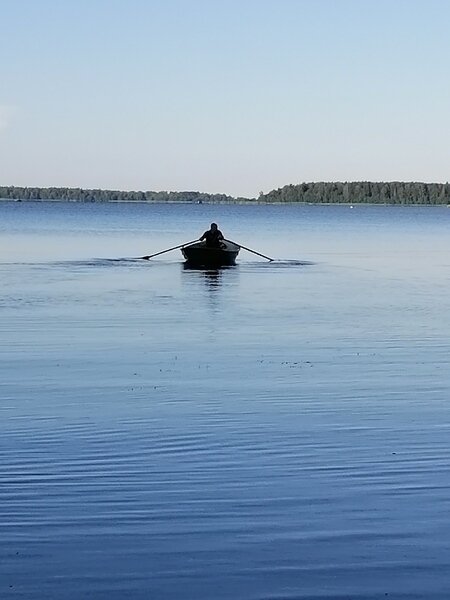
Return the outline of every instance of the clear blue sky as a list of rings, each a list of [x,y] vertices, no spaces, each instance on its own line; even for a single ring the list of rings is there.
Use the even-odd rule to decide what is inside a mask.
[[[450,2],[446,0],[0,0],[0,185],[95,187],[122,189],[195,190],[253,196],[288,183],[318,180],[390,180],[445,181],[450,179]]]

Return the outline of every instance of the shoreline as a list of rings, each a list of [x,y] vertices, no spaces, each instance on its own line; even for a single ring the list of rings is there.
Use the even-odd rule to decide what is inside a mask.
[[[241,195],[234,196],[229,194],[201,192],[197,190],[191,191],[118,190],[94,188],[43,187],[0,186],[0,198],[5,200],[22,201],[71,202],[94,203],[150,203],[223,204],[255,205],[268,204],[330,205],[335,204],[351,206],[363,204],[378,205],[450,205],[450,183],[400,182],[396,181],[384,182],[359,181],[347,182],[317,182],[290,184],[252,197]]]
[[[362,202],[307,202],[295,201],[291,202],[275,201],[243,200],[204,200],[200,202],[184,200],[150,200],[146,201],[138,200],[114,200],[100,201],[96,200],[88,201],[75,199],[71,200],[67,199],[22,199],[0,198],[0,203],[12,203],[37,204],[41,203],[64,204],[82,204],[86,205],[97,204],[105,205],[110,204],[134,204],[147,205],[178,204],[195,206],[208,205],[238,205],[279,206],[283,205],[292,206],[296,205],[307,206],[341,206],[345,207],[368,206],[393,207],[445,207],[450,208],[450,204],[442,203],[402,203],[396,202],[392,203]]]

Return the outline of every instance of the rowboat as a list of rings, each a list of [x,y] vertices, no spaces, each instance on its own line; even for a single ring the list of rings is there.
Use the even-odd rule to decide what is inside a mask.
[[[208,247],[204,241],[201,241],[188,246],[184,246],[181,251],[186,261],[190,266],[205,267],[211,267],[230,266],[234,265],[241,246],[229,241],[224,241],[220,247]]]

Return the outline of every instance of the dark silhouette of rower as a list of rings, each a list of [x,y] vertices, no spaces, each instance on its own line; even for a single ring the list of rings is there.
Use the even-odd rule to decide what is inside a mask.
[[[209,230],[205,231],[201,237],[200,236],[200,241],[206,240],[205,241],[207,247],[216,248],[220,248],[224,246],[223,241],[224,241],[224,237],[222,233],[218,228],[217,223],[211,223]]]

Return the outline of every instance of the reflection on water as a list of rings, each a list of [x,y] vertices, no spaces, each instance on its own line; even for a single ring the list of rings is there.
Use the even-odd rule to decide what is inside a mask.
[[[349,211],[335,207],[210,207],[32,206],[4,207],[0,243],[0,399],[0,598],[143,599],[234,600],[355,598],[447,599],[450,547],[448,426],[450,309],[449,244],[445,212],[357,209]],[[237,266],[214,270],[187,269],[178,252],[152,261],[110,258],[143,255],[174,244],[188,229],[217,219],[236,238],[270,255],[292,259],[268,263],[240,254]]]
[[[192,267],[189,263],[185,262],[183,264],[183,268],[185,271],[197,273],[202,273],[206,281],[213,282],[218,282],[219,279],[223,270],[234,269],[236,268],[236,266],[230,267],[211,268],[209,267]]]
[[[205,285],[210,295],[210,299],[217,307],[216,295],[220,292],[220,288],[222,284],[222,269],[214,269],[212,270],[205,270],[203,273],[203,277]]]
[[[185,286],[186,292],[192,302],[196,302],[198,307],[202,307],[207,311],[210,322],[210,328],[213,333],[218,331],[218,322],[222,320],[225,314],[229,313],[230,307],[226,305],[231,301],[230,289],[238,284],[239,270],[239,266],[226,266],[219,268],[194,268],[184,262],[182,266],[183,272],[183,285]]]
[[[183,270],[187,272],[190,276],[195,278],[196,280],[200,279],[204,281],[207,289],[214,291],[222,285],[224,276],[228,285],[232,278],[229,273],[237,272],[238,266],[226,266],[218,268],[206,268],[192,267],[187,263],[183,263]]]

